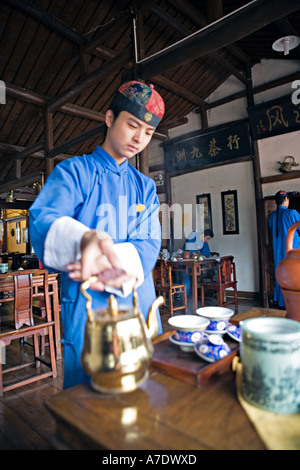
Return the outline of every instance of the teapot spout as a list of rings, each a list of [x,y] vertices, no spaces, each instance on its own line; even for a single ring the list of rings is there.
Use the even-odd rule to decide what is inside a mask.
[[[152,304],[149,310],[147,320],[147,329],[146,333],[148,338],[153,339],[158,334],[159,326],[156,313],[157,309],[160,305],[164,304],[164,298],[160,295]]]

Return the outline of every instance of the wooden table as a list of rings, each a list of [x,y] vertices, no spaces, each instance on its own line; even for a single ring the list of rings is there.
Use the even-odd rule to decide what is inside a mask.
[[[185,273],[191,277],[191,284],[192,298],[193,312],[195,312],[198,307],[198,297],[197,284],[198,276],[202,276],[203,272],[209,269],[215,269],[218,262],[217,258],[208,258],[201,261],[195,261],[191,259],[186,260],[170,261],[166,262],[171,265],[174,272]]]
[[[51,444],[57,449],[81,449],[132,450],[211,450],[215,449],[234,450],[257,450],[266,449],[236,398],[235,381],[234,373],[230,371],[211,378],[208,382],[199,388],[182,381],[151,370],[150,375],[146,382],[136,391],[120,395],[101,394],[93,391],[87,383],[66,390],[47,401],[46,406],[56,419],[57,432]]]
[[[50,300],[52,297],[52,304],[53,318],[55,322],[55,329],[54,329],[56,349],[56,355],[57,359],[62,359],[61,343],[60,320],[59,300],[58,287],[57,273],[48,273],[48,283]],[[1,277],[5,275],[0,275],[0,292],[13,292],[14,288],[13,277],[9,275],[9,271],[4,278]],[[38,288],[42,286],[43,277],[38,275],[32,275],[33,284],[33,288],[34,292],[33,297],[39,297],[44,294],[39,292]],[[14,296],[12,295],[3,299],[0,299],[0,303],[14,300]]]
[[[198,387],[178,378],[150,369],[149,379],[136,391],[125,394],[113,395],[94,392],[87,383],[71,388],[48,400],[45,404],[56,419],[57,432],[52,445],[59,449],[155,450],[199,450],[203,449],[236,450],[256,450],[265,449],[264,445],[240,404],[236,395],[235,375],[230,369],[210,377],[208,381]],[[266,316],[285,316],[286,312],[281,310],[253,308],[232,317],[236,322],[248,318]]]

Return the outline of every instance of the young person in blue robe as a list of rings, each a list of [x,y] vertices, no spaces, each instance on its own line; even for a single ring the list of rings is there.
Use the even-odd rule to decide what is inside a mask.
[[[119,275],[104,282],[99,281],[92,284],[93,298],[92,306],[95,311],[108,305],[108,299],[111,292],[116,295],[119,304],[132,306],[132,289],[136,281],[140,308],[145,318],[155,297],[152,270],[158,257],[161,246],[161,234],[158,216],[159,206],[155,182],[131,166],[128,160],[147,146],[164,113],[164,102],[152,85],[132,81],[121,85],[105,115],[106,131],[104,142],[88,155],[73,157],[57,165],[47,180],[42,190],[30,209],[30,239],[36,253],[43,265],[51,271],[61,271],[61,312],[63,332],[64,360],[64,389],[86,381],[88,377],[82,369],[80,358],[84,342],[84,333],[87,316],[86,300],[80,291],[80,283],[91,276],[106,272]],[[159,312],[158,318],[161,329]]]
[[[214,257],[211,252],[210,249],[208,242],[214,237],[213,231],[210,229],[205,229],[204,232],[203,245],[201,249],[200,250],[201,255],[205,257],[206,258]]]
[[[183,250],[186,251],[204,256],[205,258],[216,257],[219,253],[213,254],[211,252],[208,243],[209,240],[214,237],[213,231],[210,229],[205,229],[202,235],[201,233],[194,231],[190,232],[190,233],[186,239]],[[186,286],[187,295],[191,295],[191,276],[184,273],[184,282]]]
[[[300,215],[295,209],[289,209],[289,199],[288,194],[284,191],[278,191],[275,196],[275,201],[278,208],[270,215],[269,224],[272,236],[273,252],[275,272],[280,261],[286,257],[286,240],[288,228],[294,223],[300,220]],[[285,302],[280,287],[275,277],[274,296],[273,301],[281,308],[285,308]],[[300,248],[300,228],[295,233],[293,243],[293,249]]]

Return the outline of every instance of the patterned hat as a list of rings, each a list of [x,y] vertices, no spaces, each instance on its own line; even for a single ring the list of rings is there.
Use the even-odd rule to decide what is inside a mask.
[[[154,89],[153,85],[149,86],[141,82],[135,81],[131,81],[125,83],[120,86],[109,107],[114,111],[117,107],[120,111],[124,110],[154,127],[158,125],[163,116],[165,108],[163,99]]]
[[[288,194],[286,191],[282,190],[281,190],[277,192],[275,196],[279,197],[280,196],[287,196]]]

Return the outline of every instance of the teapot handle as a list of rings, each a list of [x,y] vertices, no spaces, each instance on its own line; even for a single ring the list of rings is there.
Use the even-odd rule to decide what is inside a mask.
[[[92,308],[92,299],[91,295],[87,292],[87,290],[90,286],[92,284],[98,280],[98,276],[91,276],[91,277],[82,283],[80,287],[81,292],[87,300],[86,304],[86,308],[88,316],[90,322],[94,323],[94,312]]]
[[[298,221],[290,226],[287,231],[286,246],[286,254],[293,249],[293,243],[294,233],[297,228],[300,227],[300,221]]]

